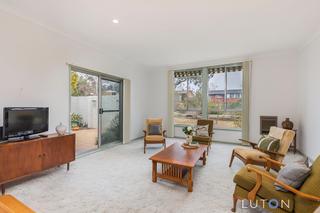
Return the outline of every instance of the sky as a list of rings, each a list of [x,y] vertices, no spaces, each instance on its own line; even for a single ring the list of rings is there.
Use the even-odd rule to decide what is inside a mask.
[[[227,75],[227,86],[228,88],[226,89],[241,89],[242,87],[242,72],[228,72]],[[209,83],[208,84],[209,90],[224,90],[225,86],[225,73],[216,73],[213,77],[209,79]]]

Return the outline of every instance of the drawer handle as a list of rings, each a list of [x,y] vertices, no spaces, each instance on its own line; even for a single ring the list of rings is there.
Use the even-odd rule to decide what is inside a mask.
[[[41,158],[43,156],[40,154],[39,153],[38,158]]]

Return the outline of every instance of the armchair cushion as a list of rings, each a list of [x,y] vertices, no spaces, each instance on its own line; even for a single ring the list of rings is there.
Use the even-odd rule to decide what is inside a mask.
[[[302,186],[301,185],[300,191],[311,195],[320,196],[320,156],[318,156],[316,160],[313,163],[311,167],[311,171],[310,175],[305,181]],[[298,212],[312,212],[319,207],[320,203],[320,202],[313,202],[302,198],[296,195],[295,199],[295,203],[296,203],[295,207],[295,211]]]
[[[259,149],[267,151],[277,152],[279,150],[280,144],[280,140],[276,138],[268,136],[262,136],[259,141],[257,146],[258,146]]]
[[[161,135],[147,135],[145,138],[146,141],[151,142],[158,142],[159,140],[159,142],[164,140],[164,137]]]
[[[211,138],[207,136],[194,136],[192,137],[193,141],[196,141],[200,143],[203,142],[207,143],[206,144],[211,142]]]
[[[269,136],[275,138],[279,139],[280,141],[283,138],[286,131],[287,130],[278,127],[272,126],[271,128],[270,126]]]
[[[267,154],[263,152],[256,149],[243,148],[239,147],[241,148],[236,148],[235,147],[234,152],[239,155],[243,158],[247,160],[250,160],[258,162],[265,162],[267,161],[259,156],[262,156],[270,158],[271,157]]]
[[[210,135],[212,134],[213,130],[213,120],[207,120],[201,119],[197,121],[197,125],[208,125],[208,131]]]
[[[275,199],[279,201],[280,204],[281,200],[282,200],[287,203],[289,202],[290,203],[289,208],[285,205],[282,206],[283,209],[287,211],[292,212],[293,211],[294,203],[294,196],[292,193],[288,192],[276,191],[272,181],[266,178],[262,177],[262,184],[260,189],[258,190],[257,195],[263,199]],[[256,175],[254,172],[250,172],[247,170],[247,166],[240,169],[240,170],[234,177],[234,182],[240,187],[248,191],[252,190],[256,184]],[[256,168],[263,171],[265,170],[259,168],[259,167],[254,167]],[[275,177],[275,175],[271,173],[270,174]],[[253,167],[255,166],[249,165]]]
[[[149,135],[162,135],[161,130],[161,126],[157,124],[151,124],[148,126],[149,130]]]
[[[209,125],[197,125],[196,132],[196,136],[200,136],[209,137]]]
[[[304,163],[294,162],[295,163],[290,163],[283,167],[279,172],[277,178],[277,180],[281,181],[286,184],[294,188],[298,189],[309,175],[310,175],[311,169],[307,167]],[[279,184],[275,183],[276,189],[279,190],[287,192],[287,190],[283,189]]]

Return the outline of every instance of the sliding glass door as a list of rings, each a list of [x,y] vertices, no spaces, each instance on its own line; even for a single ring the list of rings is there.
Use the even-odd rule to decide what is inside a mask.
[[[99,80],[98,76],[90,74],[75,69],[70,71],[70,118],[71,132],[76,135],[76,153],[81,154],[97,149],[99,145],[98,115],[98,90]]]
[[[101,120],[101,145],[113,142],[118,142],[122,141],[122,82],[114,80],[103,78],[101,80],[101,107],[99,111]]]
[[[122,142],[122,79],[97,72],[74,66],[70,66],[70,128],[72,133],[76,134],[76,154],[83,154],[99,148],[103,145],[113,142]]]

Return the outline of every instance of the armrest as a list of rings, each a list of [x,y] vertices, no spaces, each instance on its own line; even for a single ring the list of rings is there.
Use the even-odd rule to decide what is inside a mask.
[[[320,202],[320,197],[304,193],[278,180],[272,176],[267,172],[259,170],[250,166],[247,167],[247,168],[249,172],[255,172],[257,176],[256,183],[255,187],[248,193],[248,198],[249,200],[253,200],[256,198],[256,194],[261,186],[262,184],[262,177],[269,179],[275,183],[279,184],[281,186],[285,189],[305,199],[313,201]]]
[[[257,144],[253,142],[246,140],[242,139],[238,139],[243,142],[248,143],[253,147],[251,148],[256,148]]]
[[[147,135],[147,131],[145,130],[143,130],[144,134],[144,137],[148,136]]]
[[[267,151],[268,150],[264,150],[262,151],[270,155],[277,156],[285,157],[285,155],[277,152]]]
[[[269,171],[270,169],[270,167],[271,169],[273,165],[278,166],[281,168],[281,166],[285,166],[286,165],[276,160],[274,160],[270,158],[264,156],[260,156],[258,157],[267,161],[266,164],[266,170]]]
[[[163,136],[166,137],[167,137],[166,132],[168,131],[164,130],[163,131]]]

